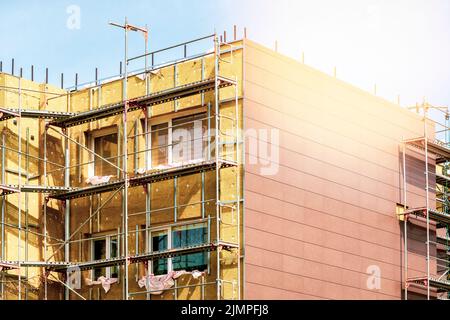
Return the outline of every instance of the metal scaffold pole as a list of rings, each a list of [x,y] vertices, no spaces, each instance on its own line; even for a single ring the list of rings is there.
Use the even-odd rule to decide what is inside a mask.
[[[215,90],[214,88],[215,96],[215,146],[216,178],[216,242],[219,243],[220,239],[220,222],[221,218],[220,209],[220,165],[220,143],[219,145],[220,134],[219,125],[220,127],[219,116],[219,102],[220,100],[219,95],[218,80],[219,66],[220,50],[220,46],[217,35],[214,36],[215,68]],[[216,279],[216,290],[217,300],[221,300],[221,290],[220,267],[220,247],[218,247],[216,253],[216,268],[217,272]]]
[[[67,241],[64,248],[64,253],[65,261],[68,262],[70,261],[70,244],[68,240],[70,236],[70,200],[64,200],[65,216],[65,240]],[[68,134],[67,130],[63,129],[63,132],[65,136],[65,150],[64,154],[65,160],[65,176],[64,174],[65,187],[70,187],[70,166],[69,143]],[[66,301],[70,299],[70,290],[66,285],[65,290]],[[68,279],[69,274],[67,271],[66,275],[66,279]]]
[[[426,203],[426,258],[427,280],[427,299],[430,300],[430,220],[429,215],[430,211],[429,200],[429,174],[428,161],[429,163],[428,156],[428,141],[427,118],[427,111],[425,106],[424,111],[424,135],[425,139],[424,143],[425,153],[425,182],[426,186],[425,190],[426,198],[425,197]]]
[[[240,150],[239,146],[240,138],[239,108],[238,89],[238,82],[236,76],[235,91],[235,110],[236,142],[236,192],[237,224],[237,242],[238,246],[237,251],[237,277],[238,297],[239,301],[241,297],[241,271],[240,273],[241,265],[241,251],[240,220],[240,166]]]
[[[144,62],[144,66],[145,74],[144,72],[145,78],[145,88],[146,96],[149,92],[149,80],[147,75],[148,65],[148,27],[146,24],[145,27],[144,39],[145,47],[145,51],[144,49],[145,55]],[[147,113],[147,109],[145,109],[146,114]]]
[[[19,101],[18,105],[19,110],[18,111],[18,191],[19,189],[18,196],[18,258],[17,256],[19,269],[18,270],[18,300],[22,299],[21,292],[22,287],[21,284],[22,280],[21,275],[22,270],[21,269],[21,245],[22,247],[21,238],[22,222],[21,215],[22,217],[21,208],[21,177],[22,155],[22,137],[21,133],[22,125],[21,108],[22,110],[21,99],[21,80],[19,77],[18,88],[18,93],[19,97],[18,101]]]
[[[404,227],[404,299],[407,300],[408,298],[408,255],[408,235],[407,230],[408,216],[405,214],[407,209],[407,195],[406,164],[406,144],[404,141],[402,144],[403,170],[403,199],[404,207],[403,205],[404,213],[403,217]]]
[[[150,238],[151,232],[149,231],[151,224],[151,184],[145,184],[145,223],[146,227],[145,234],[145,251],[146,253],[150,252],[151,248]],[[145,116],[144,121],[145,143],[145,150],[149,149],[149,144],[148,121],[148,115],[149,109],[144,109]],[[151,267],[149,261],[144,265],[145,269],[146,281],[147,289],[149,286],[149,279],[148,275],[149,275],[151,271]],[[145,169],[149,170],[151,166],[149,164],[151,160],[151,154],[149,155],[148,151],[144,153],[145,157]],[[151,294],[147,292],[146,296],[146,300],[151,300]],[[147,85],[146,90],[148,94],[148,87]]]
[[[127,301],[129,298],[128,273],[129,258],[128,247],[128,193],[129,179],[127,169],[128,146],[127,123],[127,115],[129,104],[127,93],[128,69],[128,65],[129,61],[128,56],[128,31],[142,32],[145,37],[145,46],[147,51],[148,43],[148,31],[147,27],[143,28],[128,24],[128,20],[125,16],[125,25],[110,22],[110,25],[124,29],[124,64],[123,87],[123,102],[124,106],[123,121],[123,170],[122,168],[124,185],[123,192],[123,233],[124,241],[123,241],[125,261],[124,271],[124,297]],[[145,70],[147,67],[147,61],[145,64]]]
[[[0,198],[2,203],[1,210],[1,237],[2,241],[1,246],[1,260],[5,260],[6,256],[5,255],[6,250],[5,233],[5,224],[6,202],[6,196],[4,196]],[[1,170],[2,177],[1,182],[3,186],[5,183],[5,172],[6,156],[5,151],[6,153],[5,145],[6,141],[4,132],[1,133],[2,141],[2,147]],[[2,300],[4,300],[4,288],[3,275],[2,273],[1,292],[2,296]]]
[[[445,111],[445,144],[448,148],[450,142],[449,137],[450,131],[449,133],[448,127],[449,129],[449,124],[450,116],[448,106]],[[446,182],[445,189],[445,194],[444,194],[446,201],[444,210],[445,212],[449,212],[449,196],[448,192],[449,190],[449,186],[448,182]],[[446,226],[445,236],[446,238],[446,247],[447,251],[450,251],[450,245],[449,241],[450,235],[450,226],[448,223]],[[447,280],[450,280],[450,259],[446,259],[448,260],[446,265],[447,269]],[[445,164],[445,174],[448,174],[449,168],[449,164],[448,159]],[[448,300],[449,298],[450,300],[450,293],[448,292],[447,292],[446,296]]]
[[[124,275],[125,279],[124,281],[125,291],[125,300],[129,300],[129,294],[128,279],[129,275],[128,260],[128,185],[127,162],[128,143],[127,134],[127,114],[128,104],[127,97],[128,59],[128,22],[126,17],[125,20],[125,39],[124,62],[124,71],[123,94],[124,107],[123,122],[123,174],[124,182],[123,197],[124,225],[123,223],[125,258],[126,258],[125,263],[124,269],[125,269]]]
[[[29,257],[28,251],[29,235],[29,194],[25,192],[25,261],[28,261]],[[26,168],[25,173],[26,175],[25,184],[29,186],[29,163],[30,145],[29,147],[30,131],[28,126],[26,129],[26,154],[25,152],[26,158],[25,166]],[[30,268],[26,267],[25,272],[25,276],[28,281],[29,275],[29,269]],[[25,300],[28,300],[28,289],[26,286],[25,291]]]
[[[43,252],[44,261],[47,261],[47,202],[48,198],[44,195],[43,200],[43,227],[44,239],[43,237],[44,245],[44,254]],[[44,135],[43,139],[44,151],[43,149],[44,157],[44,167],[43,171],[44,175],[44,186],[47,187],[47,131],[47,125],[45,122],[44,127]],[[44,300],[48,300],[48,284],[46,271],[45,268],[43,274],[44,280]]]
[[[144,247],[146,253],[150,252],[151,245],[149,241],[151,233],[149,230],[151,225],[151,196],[150,192],[151,184],[147,184],[144,186],[145,192],[145,243]],[[149,158],[149,133],[148,124],[150,108],[143,108],[144,116],[145,147],[144,160],[145,162],[144,166],[146,171],[150,169],[151,165],[148,164],[151,163],[151,150]],[[146,34],[145,35],[145,55],[144,64],[145,74],[145,94],[148,95],[150,91],[150,81],[149,77],[147,73],[148,69],[148,27],[149,26],[145,25]],[[149,275],[151,271],[150,261],[144,264],[146,279],[146,287],[149,288]],[[146,300],[151,300],[151,294],[146,292]]]

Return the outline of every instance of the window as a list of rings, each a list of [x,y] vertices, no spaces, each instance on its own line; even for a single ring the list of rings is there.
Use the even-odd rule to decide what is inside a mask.
[[[172,248],[181,248],[206,243],[207,239],[207,231],[204,224],[198,224],[194,225],[173,228],[172,233]],[[206,252],[197,253],[174,257],[172,260],[173,270],[187,270],[185,271],[199,270],[204,271],[207,267],[207,259]]]
[[[167,231],[157,231],[159,232],[152,233],[152,251],[163,251],[168,249],[168,235]],[[152,263],[153,270],[152,270],[154,275],[158,275],[167,274],[168,272],[168,259],[164,258],[166,259],[163,259],[153,260],[153,265]]]
[[[152,232],[152,251],[161,251],[169,249],[184,248],[191,246],[203,244],[207,242],[207,230],[206,225],[202,223],[203,224],[197,224],[170,228],[159,231]],[[183,270],[189,271],[198,270],[202,271],[207,269],[207,252],[199,252],[201,253],[188,254],[171,258],[168,258],[153,260],[152,268],[152,273],[155,275],[159,275],[166,274],[170,271]]]
[[[151,146],[152,150],[151,155],[151,166],[152,168],[156,167],[160,165],[168,165],[168,151],[169,147],[168,146],[169,142],[168,135],[168,126],[167,122],[162,124],[151,126]]]
[[[119,256],[118,247],[118,241],[117,237],[110,237],[110,242],[109,246],[110,250],[109,258],[116,258]],[[109,268],[111,278],[118,278],[118,265]]]
[[[112,159],[113,157],[117,157],[117,133],[115,133],[100,137],[96,137],[94,141],[94,152],[106,159],[113,164],[117,164],[117,158]],[[95,165],[95,175],[98,176],[115,175],[117,170],[115,167],[103,160],[96,156]]]
[[[205,158],[205,154],[207,143],[206,139],[207,135],[207,121],[205,112],[200,114],[193,115],[172,120],[172,163],[178,163]]]
[[[118,244],[117,237],[108,236],[104,239],[92,240],[92,256],[93,260],[98,260],[109,259],[118,257]],[[118,265],[113,267],[101,268],[95,268],[93,271],[93,279],[97,280],[99,277],[104,276],[108,278],[118,278]]]
[[[90,149],[98,155],[106,159],[113,164],[117,166],[118,160],[118,135],[116,127],[112,127],[92,132],[88,137]],[[98,176],[117,175],[117,168],[103,160],[91,153],[90,154],[90,158],[93,163],[89,169],[89,176]]]
[[[95,260],[99,260],[106,259],[106,240],[95,240],[93,243],[93,259]],[[94,270],[94,278],[95,280],[99,278],[99,277],[103,275],[104,276],[106,275],[105,270],[104,268],[97,268],[95,269]]]
[[[153,168],[170,164],[179,164],[193,160],[201,160],[206,158],[207,152],[207,116],[205,112],[200,114],[192,115],[173,119],[163,123],[154,125],[148,129],[149,133],[147,137],[149,139],[148,156],[148,167]],[[142,120],[142,126],[145,130],[145,122]]]

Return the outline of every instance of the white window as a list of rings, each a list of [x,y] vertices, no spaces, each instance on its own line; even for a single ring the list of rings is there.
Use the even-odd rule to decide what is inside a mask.
[[[205,159],[207,127],[206,113],[193,115],[172,120],[172,163],[182,163],[194,160]]]
[[[161,166],[182,164],[194,160],[201,160],[206,159],[207,151],[207,116],[205,112],[198,114],[172,119],[167,122],[160,123],[149,127],[150,134],[147,137],[149,141],[148,161],[147,168],[156,168]]]
[[[168,123],[164,123],[156,125],[151,127],[151,132],[152,130],[151,137],[151,167],[155,168],[161,165],[167,165],[169,161],[169,140],[168,127]]]
[[[109,259],[118,257],[118,243],[117,236],[107,236],[102,239],[95,239],[91,240],[91,250],[92,260],[98,260]],[[96,281],[99,277],[103,276],[107,278],[118,278],[118,266],[114,266],[112,267],[94,268],[92,271],[92,279]]]
[[[89,149],[113,164],[117,166],[118,160],[118,132],[116,127],[112,127],[108,128],[102,129],[89,133],[87,138]],[[117,168],[91,153],[89,154],[90,162],[88,173],[89,177],[94,176],[98,176],[117,175]]]
[[[151,247],[153,252],[179,248],[184,248],[196,245],[206,244],[207,240],[207,229],[206,224],[202,223],[198,224],[195,224],[164,229],[152,232],[151,239]],[[167,258],[153,260],[152,267],[152,273],[155,275],[159,275],[166,274],[171,271],[183,270],[190,271],[197,270],[202,271],[206,270],[208,261],[206,252],[200,252]]]
[[[168,250],[169,246],[169,242],[170,230],[162,230],[153,232],[152,231],[151,240],[151,244],[152,252],[164,251]],[[168,265],[169,265],[169,261],[168,257],[163,259],[153,260],[152,263],[152,274],[157,275],[167,274],[169,270]]]

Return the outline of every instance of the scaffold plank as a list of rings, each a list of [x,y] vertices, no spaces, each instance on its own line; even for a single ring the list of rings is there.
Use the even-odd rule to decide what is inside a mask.
[[[448,177],[448,176],[436,173],[436,183],[440,185],[445,186],[449,185],[450,187],[450,177]]]
[[[56,266],[67,266],[70,264],[67,262],[55,262],[35,261],[0,261],[0,267],[3,266],[10,266],[10,269],[18,269],[21,267],[39,267],[52,268]]]
[[[128,111],[135,111],[147,107],[180,99],[193,95],[215,90],[215,78],[208,79],[179,86],[147,95],[128,100]],[[70,117],[53,121],[49,124],[59,127],[64,128],[70,127],[97,120],[124,113],[125,104],[121,102],[118,103],[107,105],[96,109],[78,113]],[[234,85],[235,84],[234,80],[229,79],[222,77],[218,77],[218,87],[222,88]]]
[[[19,192],[19,189],[17,187],[5,185],[0,185],[0,196],[3,196]]]
[[[419,277],[415,278],[412,278],[408,279],[408,283],[412,283],[417,284],[423,286],[427,286],[428,283],[432,288],[438,289],[437,290],[442,292],[446,292],[450,291],[450,280],[437,278],[438,277],[430,277],[428,280],[427,277]]]
[[[446,246],[450,245],[450,238],[443,237],[437,236],[436,241],[438,243]]]
[[[179,166],[161,170],[154,171],[146,174],[131,177],[128,182],[131,187],[141,186],[150,183],[171,179],[175,177],[184,176],[197,173],[204,171],[210,171],[216,169],[216,162],[212,160],[210,161],[205,161],[192,164]],[[116,190],[120,188],[124,185],[124,180],[120,180],[114,182],[106,183],[72,190],[67,192],[55,193],[49,196],[51,198],[61,200],[67,200],[84,197],[90,195],[108,192]],[[219,164],[220,168],[235,166],[237,164],[230,161],[220,161]]]
[[[424,218],[428,217],[427,216],[427,212],[430,219],[439,223],[438,227],[443,227],[450,224],[450,214],[436,210],[432,209],[420,208],[416,208],[418,209],[412,209],[405,212],[408,216],[414,216]]]
[[[450,161],[450,148],[442,143],[428,139],[427,142],[427,148],[428,152],[429,152],[436,155],[436,163],[441,163],[445,162]],[[425,150],[425,138],[423,138],[425,137],[407,140],[403,141],[407,144],[421,150]]]
[[[65,192],[72,190],[74,189],[72,188],[60,187],[52,186],[30,185],[22,185],[19,189],[19,185],[0,185],[0,196],[4,196],[10,194],[21,192],[34,193],[44,193],[49,194]]]
[[[15,269],[19,269],[19,265],[15,263],[4,261],[0,261],[0,272],[3,271],[11,270]]]
[[[23,118],[49,119],[56,119],[67,118],[75,115],[75,113],[63,112],[54,111],[46,110],[20,110],[20,114],[18,109],[10,109],[0,108],[0,121],[2,121],[21,116]]]
[[[0,121],[5,121],[15,117],[18,117],[19,115],[19,114],[10,109],[0,108]]]
[[[124,265],[127,261],[131,264],[165,258],[169,258],[194,253],[210,251],[215,251],[218,247],[225,248],[237,248],[238,244],[226,243],[221,241],[213,243],[205,243],[186,247],[152,252],[130,256],[128,258],[124,257],[119,257],[115,258],[98,260],[83,262],[54,265],[50,267],[53,271],[63,272],[68,268],[78,268],[81,270],[89,270],[94,268],[107,267],[118,265]]]
[[[51,194],[49,197],[53,199],[64,200],[68,200],[72,199],[79,198],[91,195],[114,191],[124,186],[124,181],[122,180],[113,182],[100,184],[92,186],[79,188],[75,188],[66,192],[62,192]]]

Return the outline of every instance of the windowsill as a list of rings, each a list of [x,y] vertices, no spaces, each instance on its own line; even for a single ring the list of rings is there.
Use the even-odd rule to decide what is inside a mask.
[[[107,230],[99,232],[87,233],[83,233],[84,237],[87,238],[98,237],[99,239],[97,240],[104,239],[109,236],[112,237],[118,236],[117,235],[117,228],[116,230],[112,229],[114,230]]]
[[[152,167],[144,173],[140,173],[143,174],[144,174],[148,172],[165,170],[175,168],[191,165],[202,163],[206,161],[208,161],[204,158],[201,158],[197,159],[179,162],[173,162],[169,164],[154,166]]]

